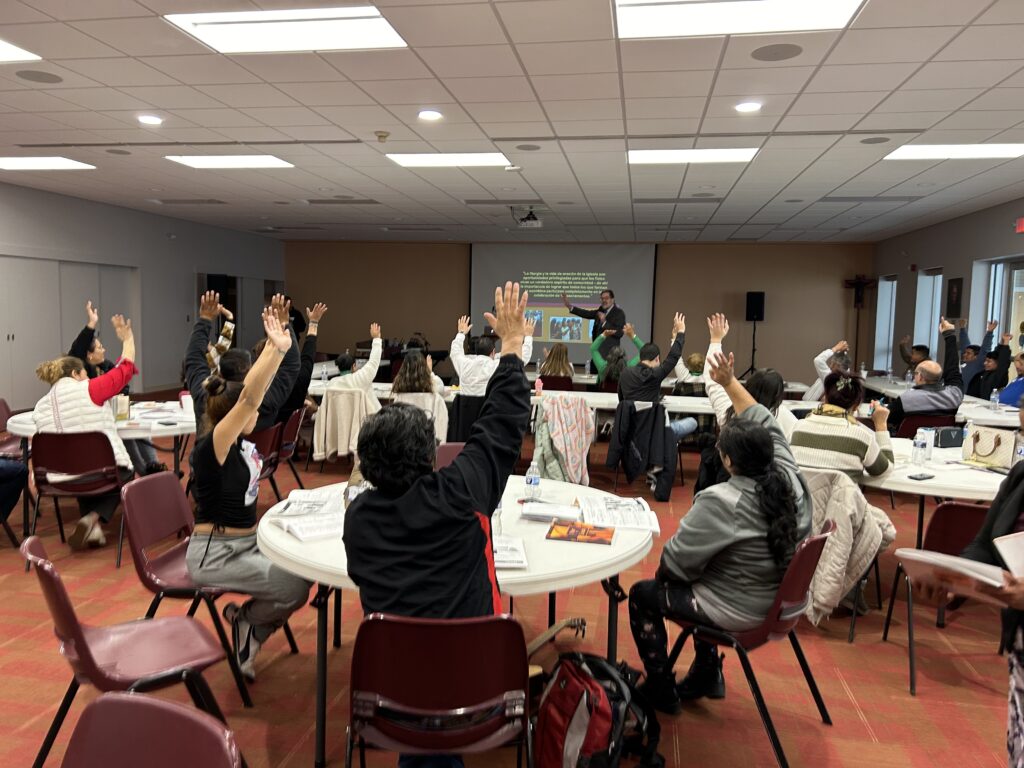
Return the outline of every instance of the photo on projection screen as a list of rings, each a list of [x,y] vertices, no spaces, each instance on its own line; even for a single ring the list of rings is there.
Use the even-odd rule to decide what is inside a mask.
[[[474,334],[482,332],[484,324],[483,313],[492,309],[495,286],[510,280],[519,282],[530,294],[527,316],[536,322],[533,363],[543,359],[542,348],[560,342],[567,344],[573,363],[583,363],[590,360],[589,350],[595,321],[571,314],[562,301],[560,293],[565,292],[573,306],[594,311],[600,306],[600,293],[607,288],[614,290],[616,302],[643,341],[659,341],[651,338],[655,245],[631,244],[608,245],[600,244],[474,244],[472,248],[471,277],[471,309]],[[629,355],[634,354],[627,339],[622,345]]]

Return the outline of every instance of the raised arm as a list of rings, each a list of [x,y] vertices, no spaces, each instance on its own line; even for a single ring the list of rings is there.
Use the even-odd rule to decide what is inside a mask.
[[[729,330],[729,324],[725,315],[721,313],[716,313],[707,318],[710,340],[704,363],[703,375],[707,395],[716,417],[719,427],[724,426],[731,403],[729,397],[722,387],[711,378],[711,366],[716,354],[723,352],[722,343]]]
[[[904,362],[908,365],[912,365],[911,350],[911,337],[907,335],[900,340],[899,347],[899,353]]]
[[[673,328],[674,341],[667,355],[655,371],[655,379],[662,380],[667,377],[674,369],[681,356],[685,342],[685,316],[677,312],[674,317]]]
[[[371,387],[379,368],[382,356],[382,342],[380,325],[372,322],[369,328],[372,340],[370,356],[366,363],[354,373],[350,374],[350,380],[353,386],[360,388],[367,388]]]
[[[601,376],[607,366],[607,362],[601,353],[600,349],[605,340],[604,334],[599,334],[593,341],[590,347],[591,358],[599,376]]]
[[[99,319],[98,312],[94,307],[90,299],[86,305],[87,323],[72,343],[68,354],[85,361],[94,340]]]
[[[288,398],[295,384],[301,366],[297,342],[294,331],[289,324],[290,304],[282,294],[277,294],[272,300],[271,308],[275,313],[281,327],[291,336],[292,342],[287,350],[273,379],[264,396],[259,410],[261,418],[257,429],[267,428],[273,424],[281,407]]]
[[[101,405],[122,391],[139,371],[134,364],[135,352],[135,346],[134,337],[130,322],[120,315],[116,315],[111,319],[116,334],[122,343],[122,352],[117,365],[109,371],[90,380],[89,385],[89,392],[90,398],[96,405]]]
[[[196,404],[205,399],[206,394],[202,384],[211,372],[206,356],[211,337],[214,320],[222,309],[219,294],[213,291],[207,291],[200,298],[199,313],[185,352],[185,383]]]
[[[528,365],[532,357],[533,349],[533,338],[535,331],[535,322],[530,320],[527,324],[526,335],[522,345],[522,358],[524,365]]]
[[[1012,334],[1006,333],[1001,336],[999,347],[997,346],[996,351],[998,355],[997,364],[997,370],[999,374],[996,380],[995,388],[1002,389],[1007,385],[1009,380],[1008,375],[1011,362],[1011,353],[1009,344],[1012,339]]]
[[[944,342],[943,382],[948,386],[955,386],[963,390],[964,384],[960,366],[960,358],[954,326],[942,317],[939,324],[939,330]]]
[[[457,322],[457,333],[451,344],[450,351],[450,357],[456,373],[461,379],[462,375],[462,369],[465,358],[465,339],[472,327],[469,316],[464,315],[459,318]]]
[[[824,350],[815,357],[813,363],[815,370],[818,379],[822,381],[831,373],[831,369],[829,368],[828,361],[834,354],[838,354],[842,352],[846,352],[849,348],[848,342],[844,341],[840,341],[833,346]]]
[[[998,321],[992,320],[986,325],[986,332],[980,346],[982,355],[988,352],[992,349],[994,338],[994,332],[998,325]],[[961,343],[960,349],[961,351],[966,348],[967,344]]]

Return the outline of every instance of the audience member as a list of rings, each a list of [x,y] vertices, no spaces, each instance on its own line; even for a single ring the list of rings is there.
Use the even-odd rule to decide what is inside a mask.
[[[543,352],[544,358],[538,372],[540,377],[573,377],[575,373],[574,367],[569,359],[568,346],[562,342],[557,342],[549,348],[545,347]]]
[[[639,351],[645,344],[630,323],[626,323],[622,332],[631,340],[638,351],[636,355],[627,360],[625,353],[619,345],[611,347],[606,353],[602,351],[604,339],[613,336],[616,332],[610,328],[593,340],[590,350],[593,367],[597,374],[599,385],[608,382],[617,384],[626,368],[635,366],[640,362]]]
[[[193,463],[196,523],[185,555],[189,574],[196,585],[214,587],[251,595],[242,606],[230,602],[222,611],[232,627],[234,650],[242,673],[250,680],[255,679],[254,659],[264,641],[307,601],[311,583],[271,563],[259,550],[256,538],[258,481],[262,460],[254,445],[243,438],[252,433],[261,417],[260,404],[272,385],[277,371],[295,339],[270,306],[262,314],[268,342],[242,382],[230,381],[211,373],[204,385],[208,394],[201,436],[197,440]]]
[[[704,354],[695,352],[688,355],[684,358],[680,358],[675,367],[676,384],[702,384],[706,383],[704,372],[705,361],[706,359]]]
[[[348,353],[343,353],[337,357],[336,362],[340,375],[330,380],[327,390],[360,389],[366,391],[374,406],[373,412],[379,411],[381,406],[372,386],[380,364],[382,353],[382,342],[380,324],[372,323],[369,328],[372,341],[370,355],[367,361],[357,371],[355,359]]]
[[[28,475],[28,470],[25,464],[19,461],[0,458],[0,520],[6,521],[15,507],[25,487]]]
[[[833,372],[826,377],[824,385],[824,402],[805,418],[798,421],[789,439],[796,462],[800,467],[841,471],[856,481],[865,473],[875,476],[885,473],[894,462],[887,422],[890,411],[876,401],[872,402],[873,411],[871,415],[874,432],[858,420],[857,415],[864,398],[864,383],[859,377],[840,372]]]
[[[1024,352],[1017,354],[1013,360],[1016,376],[1014,380],[1007,384],[1000,394],[999,403],[1016,407],[1024,400]]]
[[[905,335],[900,342],[899,349],[901,357],[908,366],[908,372],[913,374],[920,363],[930,360],[930,349],[927,345],[919,344],[911,345],[911,336]]]
[[[432,358],[428,353],[425,357],[420,351],[413,350],[407,353],[403,363],[392,385],[392,394],[409,393],[424,393],[435,392],[443,396],[444,390],[443,381],[432,372]]]
[[[962,375],[965,386],[965,391],[969,391],[973,378],[984,370],[984,355],[991,351],[993,340],[993,334],[998,325],[997,321],[993,320],[986,325],[986,332],[980,345],[971,344],[967,330],[968,319],[960,319],[959,342],[961,351]]]
[[[461,316],[457,323],[458,330],[451,344],[451,360],[459,380],[459,394],[467,396],[482,396],[486,393],[488,381],[500,364],[496,356],[495,337],[490,335],[482,335],[478,338],[475,352],[467,355],[464,350],[464,341],[472,326],[469,316]],[[532,355],[534,324],[528,321],[526,336],[522,346],[522,357],[524,364],[528,364]]]
[[[955,327],[942,316],[938,327],[944,341],[944,364],[941,368],[936,361],[924,359],[917,363],[913,381],[913,387],[894,400],[890,408],[889,423],[890,430],[896,430],[905,416],[911,414],[954,415],[962,402],[964,395]]]
[[[750,630],[764,621],[798,542],[811,532],[812,502],[785,437],[772,415],[733,377],[733,357],[717,353],[711,361],[710,376],[729,396],[735,416],[722,429],[717,445],[730,479],[697,495],[674,536],[664,546],[656,578],[635,583],[629,593],[630,626],[648,679],[641,687],[658,710],[673,714],[680,710],[680,699],[721,698],[726,694],[721,658],[712,644],[694,640],[696,656],[685,679],[676,687],[672,670],[668,667],[667,638],[664,617],[668,616],[734,631]]]
[[[803,397],[803,401],[817,402],[821,401],[824,391],[824,380],[830,373],[837,372],[849,373],[852,367],[848,352],[849,346],[847,341],[843,340],[826,349],[814,358],[813,363],[816,374],[815,380]]]
[[[307,328],[307,324],[300,311],[294,307],[290,296],[284,295],[284,299],[288,307],[288,319],[295,334],[296,338],[304,332]]]
[[[134,474],[131,458],[117,432],[114,414],[107,404],[110,399],[118,395],[138,372],[134,362],[136,351],[135,341],[130,322],[117,314],[111,319],[116,334],[122,343],[122,353],[112,369],[90,379],[81,360],[76,357],[67,356],[41,364],[36,369],[37,376],[52,387],[37,403],[32,415],[38,433],[63,433],[102,432],[110,441],[121,480],[126,483]],[[78,497],[81,518],[67,541],[72,549],[105,545],[105,536],[100,524],[108,524],[120,500],[119,492],[115,491],[101,496]]]
[[[286,422],[296,410],[302,409],[306,402],[316,356],[319,323],[328,308],[324,303],[316,303],[312,309],[307,307],[308,324],[305,338],[300,355],[300,367],[291,391],[281,406],[276,419],[278,423]]]
[[[1008,385],[1008,374],[1011,362],[1011,355],[1009,345],[1013,334],[1006,333],[1001,336],[1000,343],[995,350],[986,353],[983,360],[983,371],[974,376],[971,382],[966,388],[965,394],[988,400],[993,390],[1001,390]]]

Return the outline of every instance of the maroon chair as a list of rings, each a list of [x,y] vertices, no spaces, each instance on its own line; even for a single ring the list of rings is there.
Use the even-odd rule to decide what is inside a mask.
[[[32,536],[22,543],[21,552],[27,563],[33,565],[53,621],[55,634],[60,644],[60,653],[71,666],[73,677],[48,731],[34,763],[35,768],[42,767],[81,684],[90,683],[102,692],[121,691],[149,691],[183,682],[197,707],[225,723],[224,717],[211,690],[202,676],[202,671],[225,658],[225,653],[214,637],[190,616],[134,621],[102,627],[81,624],[57,570],[48,558],[39,537]]]
[[[929,428],[948,427],[955,426],[955,417],[952,415],[935,415],[911,414],[904,417],[897,430],[895,437],[902,438],[911,438],[915,437],[917,430],[921,428]]]
[[[122,484],[112,445],[106,435],[100,432],[81,432],[77,433],[37,433],[33,438],[33,476],[37,490],[31,533],[35,535],[40,503],[44,495],[55,498],[55,509],[61,542],[66,542],[58,500],[62,498],[94,497],[121,491]],[[124,531],[124,521],[122,517],[119,533],[115,567],[121,566]],[[50,473],[77,476],[73,483],[52,481],[47,478]]]
[[[365,746],[371,746],[407,754],[480,753],[511,744],[517,744],[517,764],[521,765],[524,745],[527,765],[532,766],[532,735],[529,716],[529,682],[526,646],[521,626],[509,615],[447,620],[406,618],[371,613],[360,625],[353,647],[351,670],[351,720],[347,732],[345,767],[351,768],[353,748],[358,744],[361,765],[365,765]]]
[[[600,383],[599,388],[598,386],[599,391],[617,393],[618,391],[618,380],[611,380],[605,379]]]
[[[138,694],[107,693],[94,700],[84,710],[75,728],[60,768],[135,768],[143,762],[149,768],[177,768],[181,766],[195,766],[199,768],[240,768],[241,756],[232,731],[213,717],[177,703]]]
[[[298,442],[300,430],[305,419],[306,407],[294,411],[287,421],[283,425],[280,448],[278,452],[278,463],[286,462],[295,477],[298,487],[304,489],[304,485],[293,461]]]
[[[5,437],[0,437],[0,458],[21,461],[23,457],[21,446],[21,438],[16,436],[9,436]],[[23,411],[12,411],[5,399],[0,398],[0,433],[6,433],[7,422],[14,414],[25,412]]]
[[[958,556],[973,540],[982,527],[988,508],[980,505],[957,502],[945,502],[936,507],[924,535],[922,549]],[[914,639],[912,583],[904,573],[902,564],[898,562],[883,629],[882,640],[887,641],[894,608],[894,604],[901,574],[904,578],[907,591],[907,620],[910,693],[916,696],[916,663]],[[945,606],[939,606],[936,627],[945,627]]]
[[[543,389],[546,391],[574,391],[573,378],[570,376],[545,376],[540,377],[543,383]]]
[[[452,442],[450,443],[443,443],[438,446],[436,450],[435,465],[435,470],[439,470],[451,464],[464,448],[465,442]]]
[[[670,668],[675,665],[686,639],[690,636],[718,646],[727,645],[736,652],[779,765],[785,768],[788,763],[748,657],[749,653],[771,641],[788,637],[823,722],[830,726],[832,722],[796,635],[795,629],[806,608],[810,585],[827,539],[836,528],[834,521],[826,521],[820,534],[808,537],[798,545],[784,575],[773,604],[765,620],[759,627],[744,632],[729,632],[716,628],[671,619],[683,629],[670,654]]]
[[[284,428],[285,424],[277,424],[266,429],[253,433],[246,438],[254,444],[262,459],[262,468],[258,480],[268,479],[278,501],[282,501],[282,497],[277,486],[274,476],[278,467]]]

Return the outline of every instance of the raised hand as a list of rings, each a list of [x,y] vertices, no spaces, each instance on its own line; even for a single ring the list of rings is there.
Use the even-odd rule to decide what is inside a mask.
[[[680,313],[675,313],[673,324],[673,336],[674,336],[680,333],[684,333],[686,328],[685,323],[685,316]]]
[[[902,345],[909,345],[911,342],[911,337],[908,333],[908,335],[903,336],[900,341],[901,346]]]
[[[1010,342],[1014,336],[1009,333],[1005,333],[1001,335],[1001,344],[1004,346],[1009,346]]]
[[[714,313],[707,320],[711,343],[721,343],[727,335],[729,331],[729,324],[726,316],[722,313]]]
[[[321,302],[317,302],[312,309],[306,307],[306,313],[310,323],[319,323],[319,322],[328,309],[327,305]]]
[[[274,295],[271,300],[270,308],[274,313],[281,326],[286,326],[289,321],[290,302],[286,300],[284,295],[279,293]]]
[[[220,314],[228,321],[233,321],[233,313],[225,307],[223,305],[219,305],[218,309]]]
[[[607,329],[601,332],[604,337],[610,337],[614,336],[617,332],[615,329]]]
[[[942,333],[955,329],[952,323],[948,322],[943,315],[940,319],[939,328],[939,332]]]
[[[841,340],[835,344],[832,348],[833,353],[837,354],[849,351],[849,343],[845,340]]]
[[[263,312],[263,322],[268,341],[277,350],[282,353],[288,352],[292,344],[291,335],[280,321],[278,314],[278,309],[274,307],[266,307]]]
[[[527,321],[526,331],[526,335],[531,337],[534,336],[535,331],[536,321],[532,319]]]
[[[731,353],[727,356],[720,352],[712,354],[710,361],[710,375],[712,380],[723,387],[728,386],[734,379],[734,355]]]
[[[429,373],[433,373],[433,360],[431,355],[427,353],[425,360]]]
[[[561,298],[565,306],[570,309],[573,307],[566,293],[564,290],[561,294]]]
[[[381,326],[377,323],[371,323],[370,328],[369,326],[370,334],[372,339],[381,339]]]
[[[633,325],[627,322],[624,326],[623,331],[625,335],[631,339],[635,338],[636,333]]]
[[[464,315],[459,318],[457,322],[457,326],[458,332],[464,334],[464,335],[468,334],[472,327],[469,316]]]
[[[993,332],[997,328],[998,324],[998,320],[992,320],[987,323],[986,328],[987,332]]]
[[[604,312],[598,311],[596,317],[597,322],[599,325],[604,323],[606,315]]]
[[[525,311],[528,299],[528,291],[521,292],[519,283],[506,282],[504,288],[498,286],[495,290],[495,313],[485,313],[485,318],[502,341],[502,354],[521,354],[522,342],[526,335],[527,325],[525,318]]]
[[[126,320],[123,315],[117,314],[110,319],[117,336],[122,342],[133,337],[133,332],[131,327],[130,320]]]
[[[959,321],[959,329],[963,329],[967,328],[968,322],[968,318],[961,318]]]
[[[211,291],[207,291],[201,295],[200,300],[199,317],[210,321],[214,320],[222,308],[220,302],[219,292]]]
[[[95,309],[90,299],[86,304],[87,326],[91,329],[95,329],[99,322],[99,318],[98,309]]]

